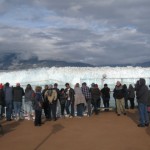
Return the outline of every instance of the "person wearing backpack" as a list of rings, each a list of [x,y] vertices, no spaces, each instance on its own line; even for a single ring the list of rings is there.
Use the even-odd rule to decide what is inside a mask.
[[[51,114],[51,112],[53,116],[53,120],[56,121],[57,120],[56,113],[57,98],[57,92],[54,88],[53,90],[53,85],[49,85],[48,88],[48,89],[45,93],[45,99],[47,96],[47,98],[49,102],[48,115],[48,119],[50,122],[52,118]]]

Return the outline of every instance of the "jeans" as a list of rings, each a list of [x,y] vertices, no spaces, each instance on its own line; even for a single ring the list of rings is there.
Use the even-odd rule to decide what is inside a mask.
[[[80,103],[82,104],[77,104],[77,116],[82,117],[83,115],[84,108],[84,104]]]
[[[109,108],[109,99],[111,99],[107,97],[103,97],[103,103],[105,108]]]
[[[87,108],[89,117],[91,114],[91,99],[90,98],[86,98]]]
[[[69,109],[71,104],[71,116],[74,116],[74,102],[70,100],[67,100],[66,103],[66,110],[67,114],[70,114],[70,110]]]
[[[12,110],[12,103],[7,103],[6,106],[6,116],[7,120],[11,120]]]
[[[138,103],[139,116],[139,120],[140,124],[144,125],[148,123],[149,123],[149,118],[147,110],[147,105],[142,103]]]
[[[56,101],[55,103],[51,103],[49,104],[48,115],[48,119],[51,119],[52,118],[51,115],[52,112],[53,119],[56,119]]]
[[[30,114],[32,114],[32,101],[27,101],[29,102],[25,102],[25,113]]]
[[[15,117],[17,117],[17,114],[20,118],[21,116],[21,112],[22,102],[14,102],[13,105],[14,105],[14,109]]]

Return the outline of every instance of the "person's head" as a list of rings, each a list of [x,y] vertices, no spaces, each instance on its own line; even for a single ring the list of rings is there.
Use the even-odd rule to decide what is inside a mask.
[[[82,86],[86,86],[87,85],[85,81],[84,83],[83,81]]]
[[[3,89],[3,86],[1,82],[0,87],[0,89]]]
[[[96,85],[93,87],[98,88],[98,84],[94,84]]]
[[[16,83],[16,87],[20,87],[20,83]]]
[[[70,87],[69,83],[67,83],[65,84],[66,88],[70,88]]]
[[[95,87],[95,83],[92,83],[91,86],[92,88]]]
[[[109,85],[105,84],[104,83],[104,87],[107,87]]]
[[[47,89],[48,89],[48,85],[45,85],[44,88]]]
[[[32,89],[31,85],[29,84],[27,84],[26,89]]]
[[[64,91],[64,88],[61,88],[60,92],[63,93],[64,93],[65,89]]]
[[[116,86],[119,86],[117,87],[121,86],[121,82],[119,81],[117,81],[116,84]]]
[[[79,83],[77,83],[76,82],[75,87],[80,87]]]
[[[52,89],[53,87],[52,83],[51,85],[50,83],[48,86],[48,89]]]
[[[58,86],[58,84],[56,83],[54,83],[54,88],[57,88]]]
[[[9,87],[10,84],[8,82],[4,85],[7,87]]]
[[[36,86],[35,89],[36,92],[41,92],[42,88],[41,86]]]

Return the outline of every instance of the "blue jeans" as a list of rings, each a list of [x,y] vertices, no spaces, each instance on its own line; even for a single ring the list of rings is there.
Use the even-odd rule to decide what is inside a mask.
[[[142,103],[138,103],[139,116],[139,120],[140,124],[144,125],[148,123],[149,123],[149,118],[147,110],[147,105]]]
[[[21,116],[21,112],[22,102],[14,102],[13,105],[14,105],[14,109],[15,117],[17,117],[17,113],[20,118]]]
[[[71,104],[70,100],[67,100],[66,103],[66,112],[69,116],[70,112],[70,104]]]
[[[7,103],[6,106],[6,116],[7,120],[10,120],[11,119],[12,111],[12,103]]]
[[[77,116],[82,117],[83,115],[84,108],[84,104],[80,103],[82,104],[77,104]]]

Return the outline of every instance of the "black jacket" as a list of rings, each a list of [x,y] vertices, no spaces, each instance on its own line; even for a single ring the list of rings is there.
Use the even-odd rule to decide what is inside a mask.
[[[145,84],[145,79],[141,78],[140,77],[139,84],[139,88],[136,94],[137,96],[137,101],[138,103],[142,103],[147,105],[148,101],[148,88]]]
[[[18,102],[22,102],[22,98],[24,95],[25,94],[23,88],[18,86],[19,87],[14,87],[13,90],[13,101]]]

